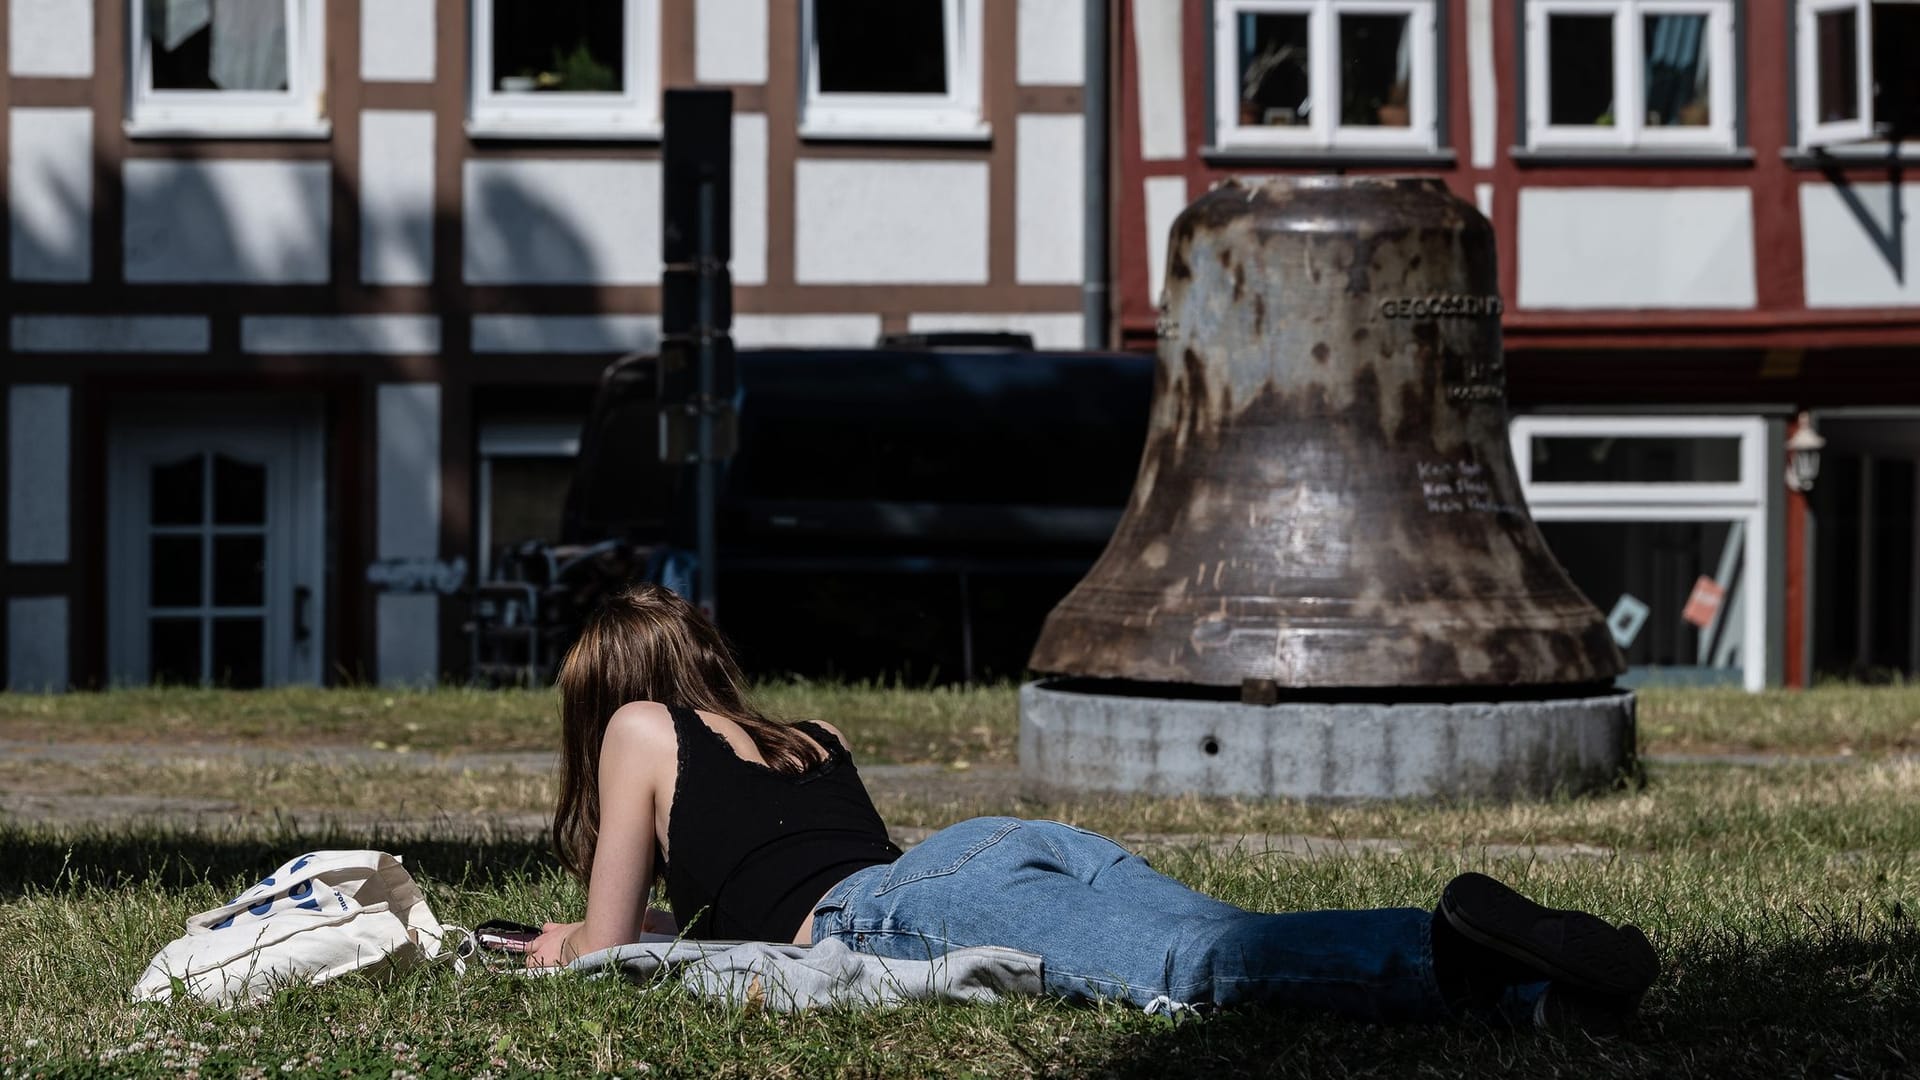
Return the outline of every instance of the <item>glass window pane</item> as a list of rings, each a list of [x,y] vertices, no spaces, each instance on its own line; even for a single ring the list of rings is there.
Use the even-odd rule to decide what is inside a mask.
[[[1711,437],[1647,436],[1536,436],[1531,439],[1532,478],[1533,482],[1580,483],[1731,483],[1740,481],[1739,440],[1738,436]]]
[[[150,604],[156,607],[197,607],[202,605],[202,538],[198,535],[163,535],[152,537],[150,543]]]
[[[1819,123],[1858,119],[1861,115],[1858,91],[1858,16],[1853,9],[1820,13],[1816,17],[1817,110]]]
[[[610,0],[560,3],[538,0],[493,0],[492,77],[496,92],[585,92],[616,93],[624,90],[624,4]]]
[[[1920,3],[1875,3],[1871,5],[1874,90],[1873,115],[1875,126],[1905,141],[1920,138],[1920,62],[1916,62],[1916,55],[1920,55]]]
[[[264,601],[264,537],[259,535],[231,535],[214,537],[213,603],[218,606],[260,606]]]
[[[265,465],[255,465],[216,455],[213,468],[214,523],[227,525],[264,524],[266,520],[265,508],[267,471]]]
[[[157,618],[150,621],[149,644],[149,678],[152,683],[170,685],[198,685],[202,682],[201,647],[201,620],[194,618]]]
[[[204,456],[197,454],[175,463],[153,466],[150,477],[150,520],[153,525],[203,524]]]
[[[1242,14],[1238,15],[1238,70],[1240,74],[1240,124],[1251,126],[1298,126],[1310,123],[1308,16],[1303,14]]]
[[[1703,14],[1646,15],[1643,20],[1645,61],[1644,82],[1647,126],[1707,126],[1711,123],[1710,104],[1708,17]]]
[[[819,90],[829,93],[946,94],[947,90],[944,0],[814,0],[814,27]]]
[[[211,671],[212,681],[219,685],[239,689],[259,688],[263,683],[264,624],[261,618],[221,618],[213,621]]]
[[[1733,681],[1739,679],[1744,620],[1729,617],[1741,603],[1745,577],[1739,570],[1741,533],[1728,522],[1585,522],[1553,521],[1539,523],[1544,538],[1576,584],[1609,620],[1631,667],[1664,669],[1642,674],[1677,681]],[[1714,580],[1724,567],[1730,568],[1730,582]]]
[[[496,552],[528,540],[557,541],[574,466],[574,459],[557,457],[492,457],[488,506],[490,536]]]
[[[1548,120],[1553,126],[1612,126],[1614,122],[1614,44],[1612,15],[1554,15],[1548,17]]]
[[[153,89],[164,91],[285,91],[288,87],[288,43],[287,4],[282,0],[147,0],[145,8]]]
[[[1403,15],[1345,15],[1340,17],[1341,124],[1351,126],[1410,127],[1411,48],[1410,17]]]

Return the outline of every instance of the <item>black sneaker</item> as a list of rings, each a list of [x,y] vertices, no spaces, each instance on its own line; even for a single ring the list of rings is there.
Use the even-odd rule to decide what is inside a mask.
[[[1632,1025],[1637,1014],[1642,995],[1615,995],[1577,988],[1565,983],[1549,983],[1547,990],[1536,1002],[1533,1024],[1537,1030],[1563,1036],[1576,1034],[1594,1038],[1616,1037],[1625,1034]],[[1620,929],[1623,935],[1645,941],[1644,935],[1636,926],[1624,925]]]
[[[1616,927],[1589,913],[1545,908],[1490,877],[1472,872],[1457,876],[1444,890],[1439,910],[1462,937],[1520,963],[1564,990],[1587,992],[1622,1001],[1629,1015],[1659,973],[1657,954],[1637,927]]]

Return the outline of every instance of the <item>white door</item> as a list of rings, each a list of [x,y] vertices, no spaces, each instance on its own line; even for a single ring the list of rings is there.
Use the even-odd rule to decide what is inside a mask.
[[[118,684],[160,683],[248,688],[319,681],[322,669],[324,491],[321,425],[316,410],[253,406],[240,409],[189,408],[123,417],[115,422],[109,440],[108,519],[109,675]]]

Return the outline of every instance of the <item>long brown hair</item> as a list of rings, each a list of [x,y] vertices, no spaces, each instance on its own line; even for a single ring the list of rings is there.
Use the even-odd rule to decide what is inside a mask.
[[[580,636],[567,654],[557,677],[562,725],[561,785],[553,826],[553,841],[561,863],[584,884],[588,880],[597,843],[600,812],[599,763],[602,741],[611,716],[623,705],[637,701],[653,701],[721,715],[741,725],[769,767],[781,772],[800,773],[820,758],[821,751],[801,733],[760,713],[747,700],[744,678],[725,639],[711,621],[669,588],[641,583],[612,595],[587,619]]]

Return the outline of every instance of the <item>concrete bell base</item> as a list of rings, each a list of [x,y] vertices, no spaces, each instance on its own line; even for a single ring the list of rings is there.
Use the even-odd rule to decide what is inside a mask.
[[[1081,791],[1344,801],[1402,799],[1507,799],[1586,791],[1609,786],[1634,765],[1635,699],[1630,690],[1564,699],[1438,703],[1285,703],[1269,706],[1223,701],[1170,699],[1078,692],[1044,680],[1025,684],[1020,691],[1020,765],[1023,785],[1035,794]]]

